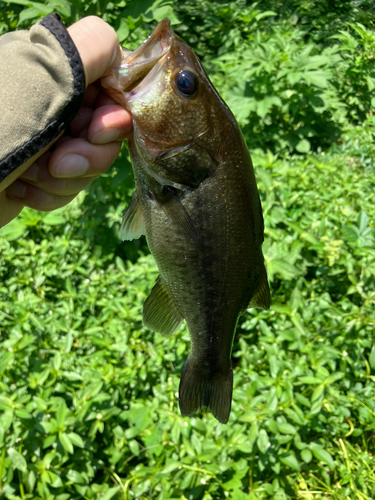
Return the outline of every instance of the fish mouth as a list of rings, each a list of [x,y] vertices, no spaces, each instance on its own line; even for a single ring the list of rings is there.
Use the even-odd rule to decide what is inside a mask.
[[[132,52],[127,49],[123,48],[123,58],[120,66],[112,71],[109,75],[101,80],[102,86],[107,89],[113,98],[122,105],[126,104],[123,94],[129,92],[142,82],[142,81],[149,73],[160,59],[168,52],[172,44],[173,36],[173,32],[171,28],[169,19],[165,17],[156,27],[152,33],[136,50]]]

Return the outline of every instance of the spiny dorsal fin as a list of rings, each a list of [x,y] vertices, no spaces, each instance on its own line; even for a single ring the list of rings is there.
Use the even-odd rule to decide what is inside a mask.
[[[170,196],[167,200],[162,202],[161,206],[164,212],[183,233],[189,237],[196,241],[198,238],[198,234],[197,230],[192,221],[187,211],[184,206],[170,188]]]
[[[268,283],[266,270],[263,264],[262,266],[259,278],[259,282],[258,286],[254,295],[250,301],[248,307],[255,308],[261,308],[267,310],[270,306],[270,292]]]
[[[146,327],[152,330],[160,333],[166,336],[170,336],[178,330],[183,320],[183,316],[180,313],[163,279],[159,276],[150,294],[146,300],[143,307],[143,322]]]
[[[124,240],[130,240],[137,239],[145,233],[144,223],[143,220],[141,207],[138,198],[137,192],[135,192],[133,196],[130,205],[124,210],[122,222],[120,229],[120,237]]]

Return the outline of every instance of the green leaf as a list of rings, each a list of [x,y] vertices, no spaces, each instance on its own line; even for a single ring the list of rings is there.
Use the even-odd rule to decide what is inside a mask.
[[[117,256],[115,260],[117,268],[124,274],[126,274],[126,269],[123,260],[119,257]]]
[[[358,220],[359,232],[361,235],[368,226],[368,216],[365,211],[361,211],[359,217],[358,215]]]
[[[104,495],[100,497],[101,499],[102,500],[109,500],[114,497],[121,487],[119,486],[114,486],[116,487],[109,488]]]
[[[14,358],[14,353],[12,352],[5,352],[1,354],[0,355],[0,374],[2,374],[13,364]],[[9,404],[6,404],[4,409],[3,403],[9,398],[2,399],[4,398],[0,396],[0,408],[5,410],[8,405]],[[11,406],[9,407],[12,407],[12,403]]]
[[[81,381],[83,380],[82,376],[78,373],[74,372],[63,371],[62,374],[64,377],[70,381]]]
[[[331,470],[335,468],[335,464],[333,459],[329,452],[328,452],[321,447],[317,445],[311,445],[311,449],[313,454],[316,459],[330,466]]]
[[[292,420],[298,425],[300,426],[304,425],[304,419],[305,417],[303,411],[296,405],[294,405],[295,410],[291,409],[292,408],[287,408],[284,410],[287,416]]]
[[[258,425],[256,421],[255,421],[251,424],[248,436],[248,442],[250,451],[251,451],[256,440],[258,436]]]
[[[301,451],[301,456],[302,460],[306,463],[310,463],[310,462],[312,459],[312,454],[310,450],[306,449],[305,449]]]
[[[198,474],[194,471],[188,471],[184,476],[184,477],[179,486],[183,490],[190,488],[190,486],[192,483],[193,485],[197,475]]]
[[[308,71],[303,74],[303,78],[305,79],[306,83],[311,84],[319,88],[327,88],[329,79],[329,75],[324,71],[321,71],[317,70],[315,71]]]
[[[44,439],[43,444],[43,449],[50,447],[56,440],[57,436],[55,434],[51,434]]]
[[[314,390],[312,394],[311,401],[314,402],[318,400],[324,396],[324,390],[325,386],[323,385],[318,385]]]
[[[261,429],[258,436],[257,443],[258,448],[261,453],[265,454],[270,445],[269,438],[267,433],[265,429]]]
[[[375,79],[367,75],[366,77],[368,88],[369,91],[371,92],[375,87]]]
[[[269,419],[267,423],[268,427],[268,428],[273,434],[277,434],[278,430],[278,426],[276,421],[273,419]]]
[[[278,424],[278,429],[280,433],[285,434],[292,434],[292,435],[297,433],[297,429],[293,426],[287,423],[280,423],[282,424]]]
[[[67,473],[67,479],[73,483],[73,484],[77,484],[82,485],[86,484],[86,481],[83,475],[77,471],[73,469],[69,469]]]
[[[233,490],[232,489],[230,498],[233,500],[255,500],[255,497],[253,497],[249,494],[244,493],[241,489],[237,488]]]
[[[63,447],[69,454],[73,454],[74,452],[73,444],[72,443],[69,437],[66,433],[62,432],[60,432],[59,435],[59,439]]]
[[[162,469],[164,470],[160,471],[164,474],[167,474],[177,469],[180,465],[180,463],[178,462],[172,462]]]
[[[51,4],[55,6],[58,13],[65,17],[70,17],[72,12],[72,7],[68,0],[51,0]]]
[[[369,362],[370,366],[374,371],[375,369],[375,343],[372,347],[369,357]]]
[[[32,470],[30,470],[27,476],[26,483],[29,491],[33,491],[35,486],[36,480],[36,476],[34,471]]]
[[[17,451],[13,448],[9,448],[8,451],[8,455],[14,467],[22,472],[26,472],[27,470],[27,463],[24,457]]]
[[[6,225],[1,228],[0,229],[0,236],[1,238],[5,238],[6,240],[11,241],[15,240],[21,237],[25,232],[27,228],[26,225],[19,220],[18,219],[14,219]]]
[[[59,406],[56,416],[57,424],[60,429],[63,429],[65,425],[65,421],[67,413],[67,408],[66,404],[64,400],[62,400]]]
[[[38,224],[42,217],[46,215],[45,213],[37,211],[27,207],[25,207],[22,211],[18,217],[18,220],[23,223],[27,226],[30,227],[34,227]]]
[[[5,396],[0,396],[0,409],[2,410],[6,410],[13,409],[14,407],[14,402],[9,398]]]
[[[302,305],[303,303],[303,298],[301,293],[298,287],[295,287],[292,292],[290,298],[289,303],[292,313],[296,312]]]
[[[15,4],[24,6],[28,6],[32,5],[32,1],[30,0],[13,0],[9,3],[13,3]]]
[[[14,415],[13,410],[9,410],[8,408],[5,408],[5,411],[2,413],[1,418],[1,425],[5,432],[6,431],[11,428],[11,426],[14,420]]]
[[[294,455],[292,454],[285,453],[281,455],[280,454],[279,458],[282,463],[287,466],[297,471],[301,470],[300,469],[300,467],[298,461]]]
[[[344,378],[345,376],[345,374],[341,372],[339,372],[331,375],[325,380],[324,385],[327,386],[335,382]]]
[[[287,262],[283,259],[275,259],[268,262],[267,267],[267,271],[273,274],[278,273],[285,279],[290,280],[294,278],[300,274],[297,268],[293,265]]]
[[[128,444],[129,448],[133,455],[138,455],[140,451],[140,447],[138,442],[135,440],[130,440]]]
[[[282,103],[280,98],[276,96],[270,96],[272,97],[267,97],[257,102],[256,109],[257,114],[262,118],[266,117],[265,116],[270,110],[273,106],[277,106],[281,107]]]
[[[310,142],[306,139],[303,139],[299,141],[296,147],[296,150],[301,153],[307,153],[310,151],[311,147],[311,146]]]
[[[73,342],[73,337],[71,332],[68,332],[66,336],[64,350],[65,353],[69,353],[71,349]],[[78,379],[82,380],[83,379],[79,376],[80,378]],[[66,373],[68,373],[67,371]]]
[[[323,380],[319,378],[311,376],[302,376],[304,377],[300,377],[298,381],[302,384],[312,385],[317,384],[322,384],[323,382]]]
[[[276,394],[271,394],[271,397],[268,399],[267,404],[267,410],[273,413],[274,412],[277,410],[278,406],[278,399]],[[277,361],[275,361],[272,365],[271,363],[272,369],[271,368],[271,375],[274,376],[275,376],[275,374],[272,370],[273,369],[277,368]]]
[[[276,16],[277,16],[277,13],[273,11],[263,11],[265,12],[261,12],[255,16],[255,19],[258,21],[267,17]]]
[[[48,471],[49,478],[51,486],[54,488],[58,488],[63,487],[63,483],[61,479],[58,475],[51,471]]]
[[[22,408],[18,409],[16,409],[14,413],[15,413],[15,415],[22,419],[31,419],[32,417],[32,415],[26,410]]]
[[[236,489],[242,486],[242,482],[241,479],[235,476],[233,478],[228,481],[224,483],[225,489],[231,491],[231,490]]]
[[[180,23],[180,21],[175,13],[175,12],[172,6],[168,5],[161,5],[156,8],[152,9],[152,13],[153,19],[154,19],[159,22],[165,18],[167,16],[170,20],[172,25],[175,25]]]
[[[30,19],[34,19],[40,16],[45,16],[52,13],[54,9],[52,6],[48,7],[42,4],[38,3],[33,3],[33,7],[23,9],[20,13],[19,18],[19,24]]]
[[[321,411],[323,399],[321,398],[315,401],[314,401],[310,408],[310,414],[313,415],[319,414]]]
[[[126,18],[122,17],[120,18],[119,19],[119,25],[117,29],[116,28],[116,33],[119,39],[120,43],[124,42],[128,37],[130,32],[128,24]]]
[[[82,439],[77,433],[71,432],[67,434],[67,435],[73,445],[78,447],[83,448],[85,447],[84,441]]]
[[[61,354],[58,350],[55,354],[53,361],[53,365],[55,370],[58,371],[60,369],[61,365]]]
[[[66,222],[66,219],[62,213],[57,211],[52,211],[47,214],[43,219],[43,224],[51,226],[63,224]]]
[[[348,241],[352,243],[356,241],[359,237],[358,231],[357,231],[355,227],[351,226],[344,226],[342,229],[342,231],[344,238]]]

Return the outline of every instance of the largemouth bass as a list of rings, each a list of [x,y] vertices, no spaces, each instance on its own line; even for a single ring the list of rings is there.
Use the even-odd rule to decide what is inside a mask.
[[[143,319],[145,327],[169,336],[180,328],[182,321],[186,320],[191,339],[191,350],[183,368],[179,389],[179,403],[182,416],[189,416],[205,405],[221,423],[227,423],[230,414],[233,383],[231,349],[239,316],[249,307],[270,308],[270,295],[261,247],[263,240],[263,224],[262,211],[251,160],[243,138],[234,117],[213,86],[192,49],[171,30],[169,20],[165,19],[139,48],[132,52],[125,50],[122,65],[101,82],[112,96],[132,113],[134,133],[127,141],[134,171],[136,190],[131,203],[124,214],[121,230],[123,238],[130,240],[144,235],[161,273],[143,307]]]

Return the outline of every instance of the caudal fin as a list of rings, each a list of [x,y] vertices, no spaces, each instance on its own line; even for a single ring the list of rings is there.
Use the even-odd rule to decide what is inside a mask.
[[[199,364],[192,362],[189,356],[185,363],[180,381],[179,392],[179,405],[182,416],[189,416],[204,406],[208,407],[214,416],[219,422],[224,424],[228,422],[231,409],[232,394],[233,386],[233,373],[231,368],[225,373],[216,371],[208,375],[203,371]]]

